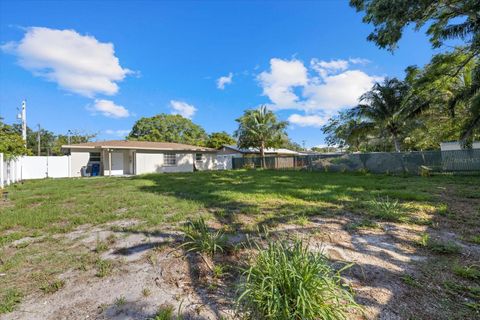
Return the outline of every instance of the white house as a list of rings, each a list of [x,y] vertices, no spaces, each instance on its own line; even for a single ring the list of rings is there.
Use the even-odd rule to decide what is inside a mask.
[[[195,170],[212,170],[217,169],[216,156],[217,150],[209,148],[176,143],[140,141],[126,141],[114,140],[110,141],[91,142],[67,145],[61,147],[70,154],[70,172],[72,177],[86,175],[132,175],[148,173],[175,172],[192,172]]]
[[[440,145],[441,151],[448,151],[463,150],[460,143],[461,142],[455,141],[451,142],[442,142]],[[472,143],[472,149],[480,149],[480,141],[478,141]]]

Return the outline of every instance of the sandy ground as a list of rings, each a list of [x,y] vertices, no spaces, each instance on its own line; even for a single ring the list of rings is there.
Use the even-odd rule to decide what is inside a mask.
[[[112,231],[112,224],[94,227],[83,226],[72,232],[61,236],[94,250],[98,240],[115,239],[108,251],[102,253],[102,258],[111,260],[115,267],[112,275],[102,278],[95,277],[95,270],[80,271],[72,270],[62,275],[66,285],[54,294],[39,293],[26,297],[14,312],[0,316],[1,320],[14,319],[147,319],[153,316],[160,305],[171,305],[187,319],[207,319],[234,318],[234,292],[235,277],[214,278],[203,261],[193,254],[186,254],[177,248],[182,235],[167,227],[161,228],[154,232],[134,232]],[[273,238],[300,236],[305,238],[312,250],[320,250],[339,267],[345,263],[355,264],[343,274],[354,289],[357,301],[365,307],[365,316],[369,319],[405,319],[402,309],[416,300],[401,279],[403,275],[415,275],[418,271],[418,265],[428,261],[428,256],[415,245],[419,233],[426,231],[424,226],[389,223],[380,223],[380,228],[347,231],[345,227],[352,219],[313,217],[306,226],[290,225],[279,225],[269,234]],[[454,234],[438,232],[438,237],[456,240]],[[136,221],[122,221],[115,225],[128,226],[137,223]],[[478,246],[463,248],[478,255]],[[31,240],[23,239],[11,245]],[[231,256],[232,261],[240,258]],[[240,236],[231,241],[239,241]],[[462,246],[467,246],[459,241]]]

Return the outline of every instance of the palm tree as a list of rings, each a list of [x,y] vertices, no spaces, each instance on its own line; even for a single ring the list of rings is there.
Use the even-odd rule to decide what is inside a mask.
[[[400,137],[403,129],[408,119],[410,119],[426,107],[427,103],[420,100],[412,94],[409,86],[407,83],[394,78],[387,78],[381,83],[376,83],[371,90],[363,94],[360,98],[360,104],[352,110],[352,114],[361,118],[361,124],[363,128],[376,128],[389,135],[392,139],[396,151],[400,153],[401,149]]]
[[[243,116],[235,120],[240,124],[234,135],[238,138],[238,147],[245,148],[253,147],[259,149],[262,160],[262,167],[264,167],[265,148],[276,147],[280,145],[284,140],[286,136],[285,129],[289,123],[285,121],[278,121],[275,114],[264,106],[259,107],[261,108],[245,110]]]

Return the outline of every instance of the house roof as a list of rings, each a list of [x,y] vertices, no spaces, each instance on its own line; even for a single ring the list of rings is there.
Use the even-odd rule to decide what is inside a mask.
[[[193,151],[212,152],[216,152],[215,149],[203,147],[184,144],[177,143],[163,142],[139,141],[113,140],[105,141],[91,142],[67,145],[62,145],[62,148],[67,149],[135,149],[148,150],[171,151]]]
[[[286,154],[297,155],[300,153],[299,152],[288,149],[282,148],[265,148],[264,151],[267,154]],[[240,153],[258,153],[260,152],[258,148],[240,148],[236,146],[232,145],[224,145],[225,148],[227,148],[231,149]]]

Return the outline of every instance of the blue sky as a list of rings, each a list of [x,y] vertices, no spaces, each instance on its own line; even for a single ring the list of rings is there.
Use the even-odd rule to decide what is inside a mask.
[[[266,104],[275,111],[280,119],[291,121],[287,132],[293,140],[309,147],[325,143],[319,126],[330,116],[343,108],[354,105],[358,96],[374,82],[388,76],[402,77],[404,68],[412,64],[422,65],[428,62],[433,52],[423,33],[406,32],[394,55],[365,40],[372,27],[361,22],[362,15],[348,6],[348,1],[218,1],[214,2],[198,1],[100,1],[2,1],[0,6],[0,115],[9,123],[15,122],[16,108],[24,97],[28,102],[28,123],[30,127],[41,126],[57,133],[65,133],[68,129],[99,134],[98,139],[117,139],[126,133],[140,117],[176,112],[187,116],[210,132],[225,130],[231,134],[237,127],[235,120],[248,108]]]

